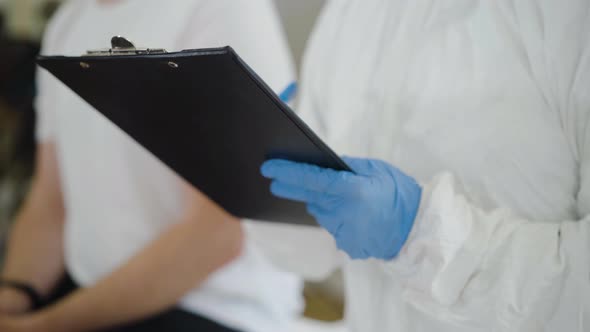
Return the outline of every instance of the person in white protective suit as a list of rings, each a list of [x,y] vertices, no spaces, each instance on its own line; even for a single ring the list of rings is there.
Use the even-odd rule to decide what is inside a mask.
[[[300,316],[303,306],[301,278],[277,269],[243,233],[238,219],[230,215],[182,179],[45,70],[40,70],[37,79],[39,93],[36,101],[38,154],[31,190],[11,230],[4,263],[0,270],[0,332],[156,331],[161,332],[201,331],[208,332],[286,332]],[[265,80],[274,91],[280,92],[291,84],[295,75],[278,13],[272,0],[70,0],[63,3],[46,30],[41,54],[76,56],[107,45],[113,36],[122,35],[140,47],[164,48],[170,51],[231,45]],[[171,125],[169,109],[161,109],[161,120]],[[164,131],[153,131],[153,137],[159,137]]]
[[[310,212],[334,237],[339,248],[355,259],[344,262],[347,296],[347,319],[352,331],[369,332],[402,331],[590,331],[590,0],[555,1],[399,0],[347,1],[331,1],[321,16],[305,57],[298,113],[338,154],[382,160],[346,159],[357,175],[274,159],[262,165],[262,173],[273,180],[272,192],[281,197],[306,202]],[[301,259],[309,272],[318,276],[336,266],[317,259],[330,257],[329,249],[308,245]],[[309,269],[323,266],[324,271]]]

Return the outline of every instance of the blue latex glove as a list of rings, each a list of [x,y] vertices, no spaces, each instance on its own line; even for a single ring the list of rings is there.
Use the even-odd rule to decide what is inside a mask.
[[[334,236],[338,247],[354,259],[366,259],[371,257],[388,260],[397,256],[411,231],[421,198],[421,188],[414,179],[406,175],[396,168],[382,161],[366,159],[344,158],[344,160],[357,174],[349,172],[322,168],[312,165],[282,160],[269,160],[262,165],[261,170],[263,176],[272,179],[271,192],[276,196],[306,203],[309,213],[314,216],[318,223]]]

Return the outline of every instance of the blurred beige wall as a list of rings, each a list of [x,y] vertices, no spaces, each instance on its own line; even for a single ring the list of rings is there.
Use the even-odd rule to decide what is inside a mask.
[[[14,38],[35,41],[40,41],[46,23],[49,5],[58,3],[63,0],[0,0],[0,9],[7,15],[5,24],[9,34]],[[50,7],[55,9],[55,6]]]
[[[301,59],[307,39],[313,27],[318,14],[325,2],[325,0],[275,0],[286,29],[287,35],[297,64],[300,64]]]

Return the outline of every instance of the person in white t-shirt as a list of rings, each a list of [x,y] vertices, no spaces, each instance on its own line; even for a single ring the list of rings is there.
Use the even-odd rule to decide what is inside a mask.
[[[243,234],[240,223],[182,180],[48,73],[40,70],[38,80],[38,162],[31,191],[11,233],[6,262],[0,281],[0,330],[4,332],[16,331],[95,331],[121,326],[123,331],[282,331],[300,314],[301,306],[301,281],[292,275],[273,268],[263,255]],[[279,91],[287,87],[294,78],[293,66],[272,0],[179,0],[171,1],[149,0],[80,0],[66,3],[51,22],[44,39],[42,53],[48,55],[79,55],[88,50],[106,46],[113,35],[122,35],[140,46],[164,48],[174,50],[231,45],[271,87]],[[46,299],[67,274],[78,288],[56,302],[34,312],[33,306],[38,298]]]

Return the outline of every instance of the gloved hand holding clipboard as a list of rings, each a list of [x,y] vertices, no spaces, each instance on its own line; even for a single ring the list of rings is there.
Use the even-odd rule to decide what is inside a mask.
[[[346,164],[307,127],[295,114],[248,66],[231,47],[191,50],[169,53],[162,49],[138,49],[122,37],[113,37],[111,49],[94,51],[80,57],[40,56],[37,62],[169,167],[233,215],[241,218],[298,224],[315,225],[314,219],[307,213],[304,205],[273,197],[269,190],[269,181],[260,175],[260,166],[267,159],[278,158],[313,164],[338,170],[350,170]]]

